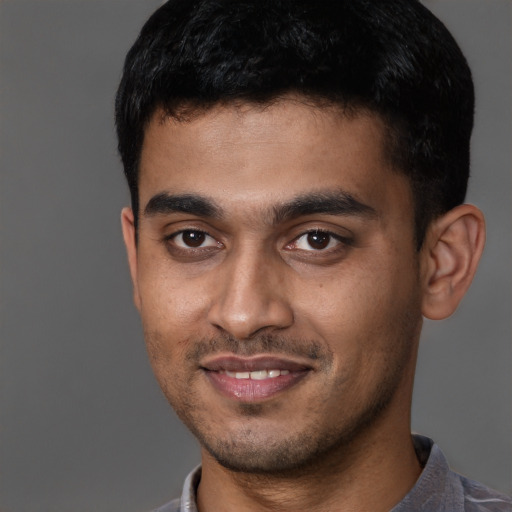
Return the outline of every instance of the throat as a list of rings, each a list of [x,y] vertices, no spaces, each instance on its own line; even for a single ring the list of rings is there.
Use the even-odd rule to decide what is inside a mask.
[[[284,474],[257,474],[232,471],[222,466],[209,454],[203,450],[203,472],[197,492],[198,511],[203,512],[237,512],[241,510],[245,512],[295,512],[299,510],[307,510],[313,512],[330,512],[342,510],[371,510],[375,512],[387,512],[403,499],[419,477],[421,470],[410,437],[401,455],[395,454],[383,459],[380,452],[377,457],[367,456],[358,460],[353,459],[354,453],[336,454],[343,459],[336,461],[323,459],[322,463]]]

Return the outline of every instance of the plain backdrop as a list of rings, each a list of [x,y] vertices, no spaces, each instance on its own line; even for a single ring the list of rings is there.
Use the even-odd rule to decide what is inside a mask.
[[[4,0],[0,2],[0,289],[0,511],[5,512],[143,512],[179,494],[183,477],[200,460],[193,440],[171,411],[153,379],[146,357],[139,320],[131,299],[131,289],[120,232],[119,212],[129,199],[117,154],[113,123],[113,100],[124,56],[146,17],[162,2],[155,0]],[[413,412],[413,429],[435,438],[456,470],[506,492],[512,492],[511,293],[511,116],[511,4],[509,0],[433,0],[426,2],[454,32],[474,71],[477,100],[469,200],[483,208],[488,220],[488,244],[478,276],[459,311],[449,321],[426,324],[421,346]]]

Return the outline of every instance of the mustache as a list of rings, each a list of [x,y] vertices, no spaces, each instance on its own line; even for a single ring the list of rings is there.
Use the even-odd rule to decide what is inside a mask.
[[[297,356],[315,361],[329,361],[331,358],[331,353],[326,346],[321,344],[314,340],[287,337],[276,334],[261,334],[249,339],[240,340],[228,334],[226,334],[193,342],[187,354],[187,360],[194,362],[198,362],[204,357],[227,352],[237,356],[246,357],[256,356],[262,354],[277,354],[282,355]]]

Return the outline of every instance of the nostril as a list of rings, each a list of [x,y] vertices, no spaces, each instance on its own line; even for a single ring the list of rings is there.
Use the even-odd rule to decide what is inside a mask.
[[[224,303],[216,304],[210,309],[209,316],[210,323],[219,330],[238,339],[249,339],[260,334],[264,331],[273,330],[280,330],[288,327],[293,324],[294,318],[292,309],[286,301],[280,300],[273,300],[271,301],[261,301],[258,303],[253,302],[244,304]]]
[[[272,265],[271,258],[247,246],[245,250],[240,249],[231,253],[230,257],[226,259],[215,280],[216,288],[212,295],[212,301],[208,316],[209,322],[217,328],[238,339],[250,339],[265,330],[284,329],[293,323],[293,313],[284,287],[278,285],[278,268]]]

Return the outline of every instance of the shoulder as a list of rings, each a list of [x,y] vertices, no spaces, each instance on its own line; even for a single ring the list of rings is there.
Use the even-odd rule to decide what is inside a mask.
[[[178,498],[167,503],[152,511],[153,512],[180,512],[180,501]]]
[[[512,512],[512,498],[487,487],[480,483],[462,476],[458,475],[463,488],[464,498],[464,508],[465,512]]]
[[[512,512],[512,499],[480,483],[469,479],[451,470],[445,457],[440,449],[431,439],[414,434],[413,439],[418,460],[423,467],[423,471],[415,485],[398,505],[391,512],[408,512],[412,511],[437,512]]]

